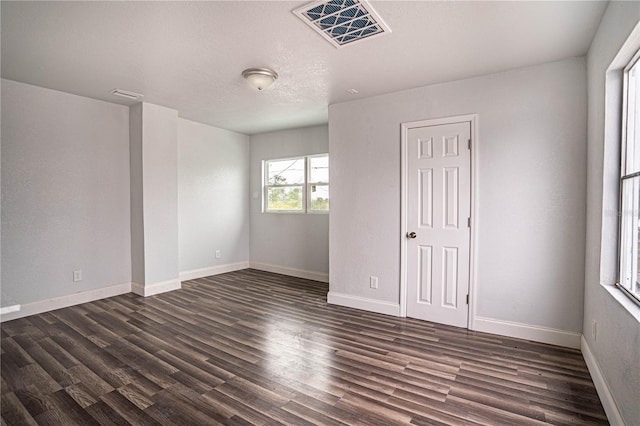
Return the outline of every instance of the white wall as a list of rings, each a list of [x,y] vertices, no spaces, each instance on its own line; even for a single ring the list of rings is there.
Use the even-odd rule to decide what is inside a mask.
[[[176,110],[148,103],[140,103],[130,107],[130,154],[132,207],[131,212],[132,233],[133,275],[137,278],[133,285],[133,291],[144,296],[179,288],[178,273],[178,166],[177,127],[178,114]],[[142,277],[144,281],[136,281]],[[143,266],[143,271],[138,270]]]
[[[213,269],[226,265],[249,261],[249,136],[182,119],[178,119],[178,166],[180,270],[182,274],[199,269]],[[221,250],[221,258],[215,259],[215,250]]]
[[[400,122],[475,113],[479,115],[479,139],[475,144],[479,158],[478,262],[477,315],[504,322],[510,328],[515,323],[565,331],[577,344],[582,326],[582,308],[584,273],[586,156],[586,66],[582,57],[562,61],[329,106],[330,161],[332,185],[330,243],[330,293],[346,295],[371,306],[399,304],[400,247],[405,230],[400,230]],[[379,276],[379,290],[369,289],[370,275]]]
[[[130,141],[129,145],[130,155],[130,212],[131,246],[132,282],[141,284],[145,283],[144,229],[143,169],[143,146],[142,123],[143,118],[142,104],[133,104],[129,110],[129,135]]]
[[[595,368],[590,369],[600,395],[612,424],[620,423],[617,419],[623,419],[627,425],[640,425],[640,329],[640,308],[629,301],[612,285],[616,282],[617,262],[617,225],[619,162],[619,138],[614,136],[620,125],[620,92],[619,73],[611,73],[607,88],[607,108],[605,113],[605,72],[640,19],[640,4],[636,2],[610,2],[589,51],[588,58],[588,157],[586,250],[584,316],[584,336],[586,347],[583,352],[592,354],[595,361]],[[597,322],[597,336],[592,335],[593,322]],[[631,53],[635,52],[640,45],[640,39],[636,38],[636,44]],[[605,131],[605,115],[609,123]],[[616,402],[607,398],[608,392]]]
[[[178,184],[177,111],[153,104],[143,103],[143,184],[145,244],[145,283],[156,283],[178,278]]]
[[[20,304],[27,304],[53,298],[130,282],[131,272],[129,201],[129,111],[127,107],[2,79],[2,292]],[[72,282],[74,269],[82,269],[82,282]]]
[[[251,136],[251,261],[253,267],[287,273],[325,281],[328,273],[328,248],[329,214],[306,214],[262,213],[262,162],[265,160],[324,153],[328,153],[328,131],[325,125],[255,135]],[[332,170],[329,179],[333,179]],[[268,268],[273,265],[279,268]]]

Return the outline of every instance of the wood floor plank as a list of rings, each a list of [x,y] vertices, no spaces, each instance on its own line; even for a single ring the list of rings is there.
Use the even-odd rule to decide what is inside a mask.
[[[0,400],[0,410],[2,418],[7,424],[18,425],[37,425],[37,423],[27,409],[16,396],[12,391],[7,393],[3,394]]]
[[[41,393],[37,388],[32,385],[29,385],[22,389],[15,390],[15,395],[31,416],[35,417],[47,411],[51,408],[50,404],[45,394]]]
[[[139,409],[144,410],[155,403],[143,393],[136,385],[132,384],[128,384],[128,385],[118,388],[117,391]]]
[[[66,423],[70,424],[97,425],[98,423],[90,414],[83,409],[84,407],[80,406],[75,399],[71,397],[72,396],[63,389],[47,395],[49,400],[55,408],[56,413],[67,419]]]
[[[295,401],[289,401],[283,408],[284,410],[293,414],[298,417],[303,419],[311,424],[318,425],[318,424],[327,425],[345,425],[346,423],[337,420],[322,413],[316,411],[310,408],[303,405],[299,404]]]
[[[1,346],[3,350],[2,359],[6,362],[12,366],[11,368],[19,369],[32,364],[35,362],[29,354],[16,342],[14,338],[10,337],[2,340]]]
[[[66,387],[76,383],[72,375],[68,373],[67,369],[62,365],[47,351],[39,345],[35,345],[29,348],[29,355],[54,381],[62,387]]]
[[[74,384],[65,388],[65,390],[70,397],[82,408],[86,408],[96,403],[97,399],[91,390],[89,390],[83,383],[77,383],[79,384]]]
[[[462,373],[456,379],[456,383],[467,383],[475,386],[480,389],[492,389],[495,394],[501,394],[505,396],[517,396],[522,395],[529,399],[531,405],[536,406],[552,406],[559,410],[567,409],[576,413],[583,413],[591,415],[603,415],[604,413],[600,410],[599,401],[595,393],[586,392],[580,395],[576,394],[568,394],[547,389],[543,389],[518,383],[514,381],[506,381],[499,379],[495,379],[485,375],[475,374],[471,375]]]
[[[342,423],[349,424],[355,424],[358,420],[358,415],[354,412],[336,407],[335,403],[327,403],[319,399],[303,395],[298,395],[291,400],[297,404],[296,406],[302,406]],[[288,404],[284,408],[288,410],[296,409]]]
[[[109,407],[109,411],[116,412],[118,416],[123,418],[128,424],[153,426],[162,424],[150,416],[148,412],[140,410],[132,403],[120,393],[115,390],[102,396],[101,400]]]
[[[217,425],[392,425],[399,424],[432,425],[558,424],[607,425],[607,420],[580,351],[431,323],[382,315],[326,304],[327,284],[249,269],[185,282],[182,289],[146,298],[128,294],[3,323],[1,327],[2,424],[113,425]]]
[[[81,363],[62,347],[49,337],[38,340],[38,345],[60,364],[63,368],[68,369]]]
[[[110,407],[103,401],[97,401],[97,402],[87,407],[86,406],[86,411],[91,415],[93,419],[101,425],[108,426],[121,426],[128,425],[132,424]]]
[[[443,401],[436,401],[428,398],[416,399],[413,394],[409,399],[402,392],[398,392],[387,400],[387,404],[391,407],[396,407],[413,413],[412,419],[412,423],[417,424],[436,424],[455,425],[459,424],[472,425],[482,424],[471,420],[467,409],[458,405],[451,404],[447,404]]]

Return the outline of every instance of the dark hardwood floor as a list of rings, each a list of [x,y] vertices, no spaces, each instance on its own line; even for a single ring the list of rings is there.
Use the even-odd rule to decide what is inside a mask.
[[[581,354],[575,350],[480,333],[410,319],[390,317],[326,304],[327,284],[252,270],[246,270],[185,282],[181,290],[146,298],[128,294],[3,323],[1,327],[1,412],[3,425],[50,424],[62,425],[121,424],[203,425],[338,424],[386,425],[411,423],[416,425],[499,424],[608,424]]]

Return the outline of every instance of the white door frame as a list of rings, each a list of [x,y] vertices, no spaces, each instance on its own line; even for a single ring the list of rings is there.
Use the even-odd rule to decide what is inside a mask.
[[[471,217],[469,287],[469,302],[468,327],[471,331],[475,329],[477,282],[477,257],[479,217],[478,213],[479,201],[479,172],[478,168],[479,160],[478,149],[479,145],[478,114],[462,115],[401,123],[401,229],[399,234],[401,242],[400,289],[400,317],[406,317],[407,313],[407,239],[405,235],[407,231],[408,172],[407,143],[407,136],[409,129],[422,127],[466,122],[470,122],[472,143],[471,156]]]

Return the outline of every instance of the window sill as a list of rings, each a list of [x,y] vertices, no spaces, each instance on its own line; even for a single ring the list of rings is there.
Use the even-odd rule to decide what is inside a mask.
[[[280,215],[284,214],[303,215],[327,215],[330,213],[327,211],[306,211],[308,212],[300,211],[264,211],[261,213],[272,214],[276,214]]]
[[[262,213],[273,214],[281,215],[284,214],[303,215],[307,213],[303,211],[283,210],[279,211],[275,210],[267,210],[262,212]]]
[[[640,323],[640,306],[633,301],[621,290],[614,285],[603,284],[603,288],[633,317],[635,318],[638,323]]]

